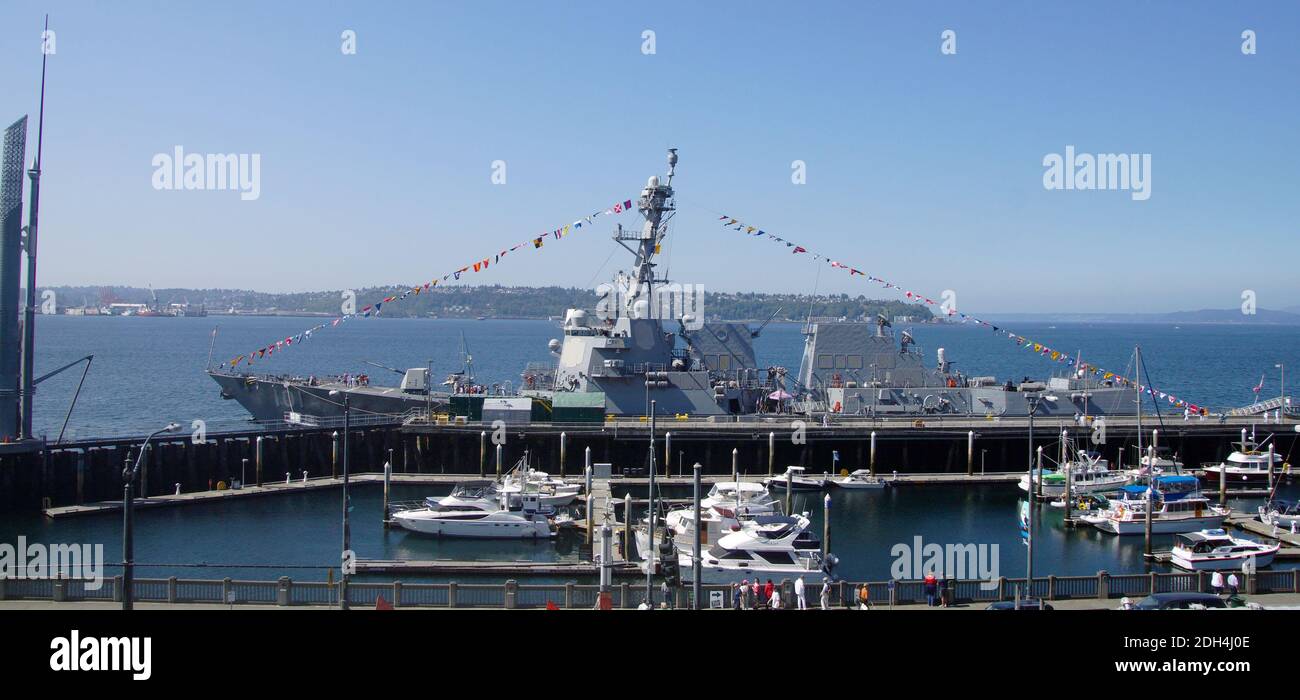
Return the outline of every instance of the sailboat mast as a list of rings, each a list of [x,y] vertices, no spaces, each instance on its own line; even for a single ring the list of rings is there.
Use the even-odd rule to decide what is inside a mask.
[[[1141,375],[1141,355],[1140,346],[1135,346],[1135,380],[1134,385],[1136,394],[1137,406],[1136,417],[1137,415],[1137,464],[1140,469],[1142,454],[1142,393],[1140,381]]]

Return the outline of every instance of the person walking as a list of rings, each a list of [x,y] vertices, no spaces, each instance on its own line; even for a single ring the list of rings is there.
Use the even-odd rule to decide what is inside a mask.
[[[731,603],[733,610],[737,610],[741,609],[741,598],[739,586],[733,581],[731,588]]]
[[[1235,596],[1238,594],[1239,580],[1235,572],[1230,574],[1227,580],[1227,585],[1231,596]]]
[[[739,588],[739,594],[741,602],[741,609],[746,610],[750,609],[751,605],[750,598],[750,587],[747,579],[741,581]]]
[[[936,605],[937,591],[937,580],[933,573],[927,573],[924,578],[923,583],[927,602],[927,606],[932,607]]]
[[[858,597],[859,609],[864,610],[871,609],[870,594],[869,585],[864,582],[859,586],[857,594]]]
[[[1212,592],[1219,595],[1223,594],[1224,584],[1224,579],[1222,573],[1216,570],[1212,574],[1210,583]]]
[[[805,583],[803,577],[798,577],[794,583],[794,589],[798,610],[807,610],[807,605],[805,595]]]
[[[820,594],[820,606],[822,610],[830,610],[830,581],[829,577],[824,577],[823,584]]]
[[[781,590],[778,588],[773,588],[769,598],[769,607],[773,610],[778,610],[782,608]]]
[[[763,591],[764,601],[770,606],[774,594],[775,588],[773,581],[769,578],[764,586]]]

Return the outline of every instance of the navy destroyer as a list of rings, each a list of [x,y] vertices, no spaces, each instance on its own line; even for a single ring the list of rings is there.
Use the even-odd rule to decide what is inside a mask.
[[[1052,416],[1104,416],[1137,414],[1139,404],[1137,391],[1111,380],[1096,380],[1086,370],[1049,378],[1045,381],[1025,379],[1020,382],[1000,382],[993,376],[975,376],[956,370],[943,348],[937,348],[935,365],[927,367],[921,351],[909,330],[894,334],[892,324],[882,316],[873,323],[852,323],[811,319],[804,326],[805,344],[798,380],[803,390],[803,412],[864,416],[893,417],[936,415],[991,417],[1029,415],[1031,396],[1038,400],[1037,414]]]
[[[397,387],[371,385],[368,379],[260,376],[220,368],[207,372],[221,387],[223,398],[237,400],[255,419],[304,421],[304,417],[341,416],[345,393],[354,412],[392,417],[414,411],[449,412],[475,422],[483,418],[483,399],[507,399],[533,419],[603,421],[606,416],[645,416],[654,404],[657,414],[722,417],[759,413],[894,417],[941,415],[994,417],[1028,415],[1031,395],[1039,400],[1039,415],[1131,415],[1137,411],[1136,393],[1110,381],[1096,381],[1084,373],[1040,381],[1004,382],[955,370],[940,347],[935,367],[927,367],[909,331],[896,335],[883,315],[875,324],[809,318],[804,329],[806,340],[800,371],[793,377],[784,367],[759,367],[753,347],[765,324],[755,329],[742,322],[703,322],[702,288],[674,284],[657,270],[656,260],[675,212],[673,182],[678,161],[676,149],[669,149],[667,175],[650,177],[635,205],[643,220],[638,228],[616,227],[612,240],[634,256],[630,266],[600,288],[595,310],[571,308],[563,315],[561,337],[548,342],[553,362],[531,364],[522,371],[519,393],[476,385],[468,368],[449,377],[442,391],[431,386],[432,367],[393,370],[403,377]]]

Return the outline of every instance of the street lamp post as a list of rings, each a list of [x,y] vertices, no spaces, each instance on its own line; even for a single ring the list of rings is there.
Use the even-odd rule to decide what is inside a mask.
[[[350,577],[350,524],[349,520],[350,500],[349,496],[350,452],[349,448],[350,428],[350,395],[342,391],[344,412],[343,455],[343,493],[341,573],[340,609],[348,610],[348,585]],[[330,395],[335,396],[341,393],[337,390],[330,390]]]
[[[122,610],[133,610],[133,605],[134,541],[133,520],[134,482],[141,469],[143,459],[151,439],[160,433],[173,431],[179,428],[179,423],[172,422],[147,436],[142,445],[134,465],[123,470],[124,489],[123,504],[123,577]]]
[[[1029,486],[1026,497],[1029,504],[1027,511],[1027,560],[1026,597],[1031,597],[1033,590],[1033,556],[1035,493],[1034,471],[1035,467],[1035,451],[1033,443],[1034,431],[1034,418],[1042,398],[1035,393],[1027,396],[1029,422],[1028,427],[1028,472],[1030,476]],[[1042,477],[1041,472],[1038,476],[1040,484]]]

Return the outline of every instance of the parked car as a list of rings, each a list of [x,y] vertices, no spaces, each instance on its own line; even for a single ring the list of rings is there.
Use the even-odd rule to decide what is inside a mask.
[[[1039,599],[1029,598],[1025,598],[1018,601],[1009,600],[1005,601],[1000,601],[992,603],[984,609],[988,610],[1053,610],[1052,606]]]
[[[1218,595],[1210,593],[1188,592],[1169,592],[1149,595],[1136,603],[1133,609],[1142,610],[1180,610],[1203,609],[1221,609],[1229,607],[1224,599]]]

